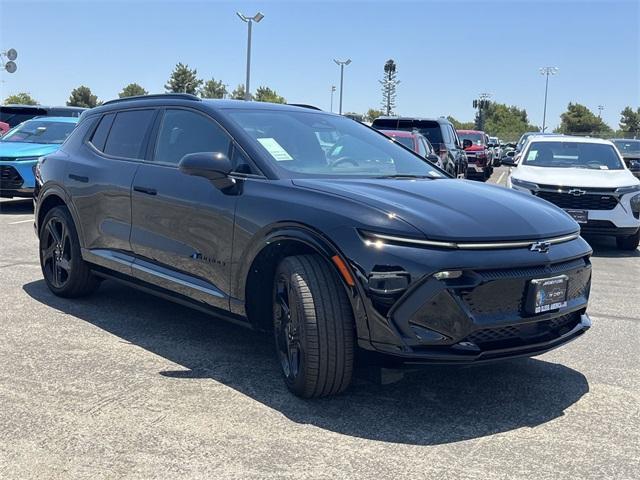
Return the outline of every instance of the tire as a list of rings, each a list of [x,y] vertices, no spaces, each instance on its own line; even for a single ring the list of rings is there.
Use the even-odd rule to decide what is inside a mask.
[[[336,273],[324,259],[317,255],[302,255],[283,258],[276,271],[273,290],[273,315],[276,350],[286,385],[291,392],[302,398],[309,398],[333,395],[344,391],[351,383],[354,359],[354,322],[353,313],[345,291]]]
[[[616,241],[618,249],[627,250],[636,250],[640,244],[640,230],[633,235],[622,237],[616,237]]]
[[[80,246],[76,229],[72,218],[67,208],[60,206],[49,211],[44,218],[39,235],[39,253],[42,272],[48,288],[57,296],[71,298],[85,296],[95,291],[99,284],[99,280],[91,271],[87,263],[81,257]]]

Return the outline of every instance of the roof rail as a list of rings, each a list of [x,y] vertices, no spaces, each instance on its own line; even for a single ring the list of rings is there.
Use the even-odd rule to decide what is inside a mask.
[[[102,105],[107,105],[120,102],[134,100],[147,100],[164,98],[179,99],[201,101],[201,98],[191,94],[185,93],[165,93],[163,94],[154,94],[134,96],[127,97],[110,100],[103,103]]]
[[[321,111],[321,108],[318,107],[313,105],[296,103],[291,103],[286,105],[294,106],[298,107],[311,109]]]

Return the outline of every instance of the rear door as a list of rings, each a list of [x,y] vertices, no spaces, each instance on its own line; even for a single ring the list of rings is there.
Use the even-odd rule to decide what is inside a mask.
[[[135,174],[132,192],[133,227],[131,237],[132,248],[137,257],[134,263],[134,275],[143,280],[212,305],[228,310],[231,252],[235,206],[239,196],[222,193],[205,178],[185,175],[179,171],[178,164],[185,154],[200,152],[221,152],[232,157],[232,142],[230,137],[213,119],[196,110],[170,107],[165,109],[158,120],[156,138],[151,161],[143,163]]]
[[[92,261],[126,273],[130,272],[127,259],[131,254],[131,245],[129,239],[131,228],[131,187],[135,172],[144,156],[156,110],[152,109],[137,109],[103,114],[97,121],[93,130],[89,132],[79,152],[79,157],[69,159],[65,184],[73,199],[73,204],[81,221],[80,227],[85,249],[83,255]]]

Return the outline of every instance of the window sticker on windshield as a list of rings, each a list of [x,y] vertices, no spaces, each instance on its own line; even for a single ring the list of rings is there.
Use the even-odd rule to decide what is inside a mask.
[[[268,138],[259,138],[257,139],[262,145],[272,156],[276,161],[289,161],[294,160],[283,147],[273,138]]]
[[[537,156],[537,152],[536,150],[532,150],[528,152],[527,161],[534,161]]]

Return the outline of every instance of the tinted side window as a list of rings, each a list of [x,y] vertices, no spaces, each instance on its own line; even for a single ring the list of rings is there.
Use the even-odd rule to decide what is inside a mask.
[[[155,161],[166,163],[178,164],[184,155],[199,152],[221,152],[229,155],[230,140],[224,131],[212,120],[202,114],[186,110],[170,109],[165,111],[164,117],[158,135],[155,157]]]
[[[106,114],[108,115],[103,116],[98,125],[92,136],[90,141],[96,149],[100,151],[104,151],[105,143],[114,119],[116,114]]]
[[[105,144],[104,152],[110,155],[127,158],[136,159],[140,159],[144,158],[144,149],[145,137],[152,122],[155,110],[131,110],[117,113],[112,125]]]

